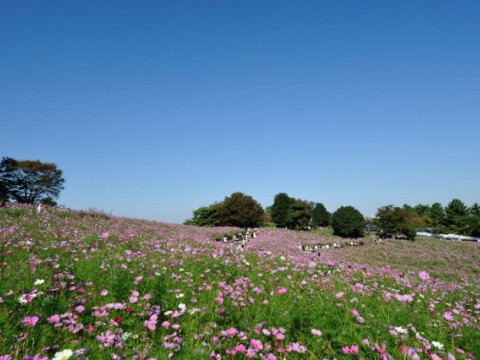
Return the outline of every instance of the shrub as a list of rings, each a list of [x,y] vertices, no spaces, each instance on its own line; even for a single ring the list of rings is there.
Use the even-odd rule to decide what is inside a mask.
[[[334,231],[334,234],[343,237],[350,237],[355,238],[363,236],[363,231],[365,226],[365,222],[362,214],[352,206],[343,206],[333,213],[332,218],[332,227]]]
[[[414,241],[416,236],[416,229],[411,227],[410,227],[406,229],[405,228],[404,233],[408,240],[410,240]]]

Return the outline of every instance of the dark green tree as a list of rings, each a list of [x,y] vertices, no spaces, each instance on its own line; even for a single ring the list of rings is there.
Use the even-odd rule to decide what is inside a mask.
[[[382,237],[392,237],[399,233],[402,226],[403,220],[401,214],[402,209],[393,205],[388,205],[378,209],[376,215],[375,220],[375,224]]]
[[[310,208],[309,204],[302,200],[295,199],[290,205],[287,220],[287,227],[290,229],[301,229],[305,228],[309,225],[311,217]]]
[[[241,228],[256,227],[261,225],[264,219],[264,209],[259,203],[250,196],[240,192],[236,192],[225,198],[225,199],[219,208],[219,217],[221,225],[243,227]]]
[[[5,156],[0,163],[0,182],[7,193],[7,197],[20,203],[39,203],[44,199],[49,197],[52,199],[57,198],[60,193],[64,188],[64,183],[63,172],[55,164],[29,160],[16,160]]]
[[[52,198],[50,197],[46,197],[41,200],[41,204],[49,206],[56,206],[58,205],[56,201]]]
[[[193,217],[185,222],[186,225],[207,226],[207,227],[218,226],[220,225],[220,220],[219,209],[222,204],[216,203],[207,206],[201,207],[193,211]]]
[[[313,226],[318,227],[325,227],[329,225],[330,221],[331,214],[327,211],[326,207],[321,203],[317,203],[315,207],[312,214],[312,222]]]
[[[431,205],[428,216],[429,220],[428,221],[428,225],[432,230],[432,232],[437,233],[441,233],[443,230],[443,226],[445,215],[445,213],[443,207],[440,203],[436,202]]]
[[[469,229],[469,235],[476,237],[480,237],[480,206],[478,203],[474,203],[468,210],[469,214],[469,221],[468,225]]]
[[[454,233],[460,234],[464,234],[467,232],[468,218],[468,209],[466,205],[462,201],[458,199],[454,199],[446,206],[445,211],[444,224],[447,230]]]
[[[351,206],[343,206],[338,209],[332,214],[332,227],[334,231],[334,234],[343,237],[348,237],[355,238],[362,237],[365,225],[365,221],[363,216],[358,210]]]
[[[416,214],[423,216],[429,217],[430,209],[431,209],[430,206],[422,204],[417,204],[413,209]]]
[[[291,207],[295,200],[287,195],[286,193],[280,193],[275,196],[273,205],[271,207],[271,215],[272,219],[276,226],[280,228],[284,228],[288,226],[289,220],[289,214],[291,210]]]
[[[0,182],[0,203],[2,204],[7,201],[9,197],[8,194],[8,190],[6,184],[5,184],[2,182]]]

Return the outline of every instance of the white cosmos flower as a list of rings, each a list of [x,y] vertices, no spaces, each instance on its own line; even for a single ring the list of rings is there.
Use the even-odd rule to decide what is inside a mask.
[[[36,282],[35,280],[34,285],[40,285],[44,283],[46,281],[42,279],[36,279]]]
[[[73,355],[73,351],[69,349],[67,349],[56,353],[53,359],[51,360],[66,360],[72,356]]]
[[[438,350],[443,350],[444,346],[442,343],[436,341],[432,341],[431,343],[433,347],[440,349]]]

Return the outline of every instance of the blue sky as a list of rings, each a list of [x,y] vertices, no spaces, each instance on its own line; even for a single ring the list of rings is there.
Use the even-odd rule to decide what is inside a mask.
[[[444,206],[455,197],[469,204],[480,201],[480,20],[480,1],[132,1],[0,1],[0,155],[56,163],[67,180],[58,202],[74,209],[94,208],[118,215],[181,223],[199,206],[207,205],[239,190],[252,196],[266,207],[277,193],[322,203],[332,212],[342,205],[352,205],[369,217],[379,206],[441,202]]]

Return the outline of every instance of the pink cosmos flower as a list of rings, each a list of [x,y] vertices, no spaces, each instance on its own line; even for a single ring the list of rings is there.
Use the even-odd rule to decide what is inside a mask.
[[[425,281],[429,279],[430,278],[429,274],[425,271],[420,271],[418,275],[419,275],[420,279],[424,280]]]
[[[215,360],[219,360],[221,359],[221,355],[216,353],[215,351],[212,351],[209,356],[210,358]]]
[[[218,304],[223,304],[224,300],[222,297],[218,296],[215,300]]]
[[[245,354],[246,357],[248,358],[252,358],[256,356],[256,352],[252,348],[248,348],[248,349]]]
[[[448,311],[443,314],[444,319],[448,321],[452,321],[453,319],[453,315],[451,311]]]
[[[386,360],[391,359],[391,356],[386,353],[386,344],[384,343],[382,343],[382,347],[381,347],[377,344],[375,344],[375,346],[374,350],[380,353],[380,359],[382,360]]]
[[[234,349],[237,352],[244,353],[246,351],[246,347],[242,344],[237,344]]]
[[[261,341],[256,339],[251,339],[250,344],[251,348],[255,350],[255,351],[259,351],[263,349],[263,345]]]
[[[323,333],[319,330],[315,329],[311,329],[311,333],[316,336],[321,336],[322,334]]]
[[[21,319],[21,323],[25,325],[30,327],[34,327],[37,323],[39,321],[39,317],[38,316],[34,316],[32,317],[26,316],[22,321]]]
[[[357,345],[353,345],[349,348],[348,346],[342,347],[342,350],[344,354],[351,354],[353,355],[358,354],[359,350],[359,347]]]
[[[270,331],[266,329],[262,329],[262,333],[267,336],[270,336],[271,334],[271,332]]]
[[[98,338],[96,339],[102,342],[104,347],[108,347],[112,344],[114,343],[115,337],[114,333],[113,333],[109,330],[108,329],[106,333],[103,333],[103,332],[95,338]]]
[[[144,321],[144,326],[148,328],[151,331],[155,331],[156,329],[157,320],[157,316],[158,315],[154,314],[149,318],[149,320]]]
[[[281,295],[285,294],[287,291],[287,289],[283,287],[282,287],[278,290],[278,294]]]
[[[238,330],[236,328],[232,327],[226,330],[226,332],[227,336],[231,337],[235,336],[238,332]]]

